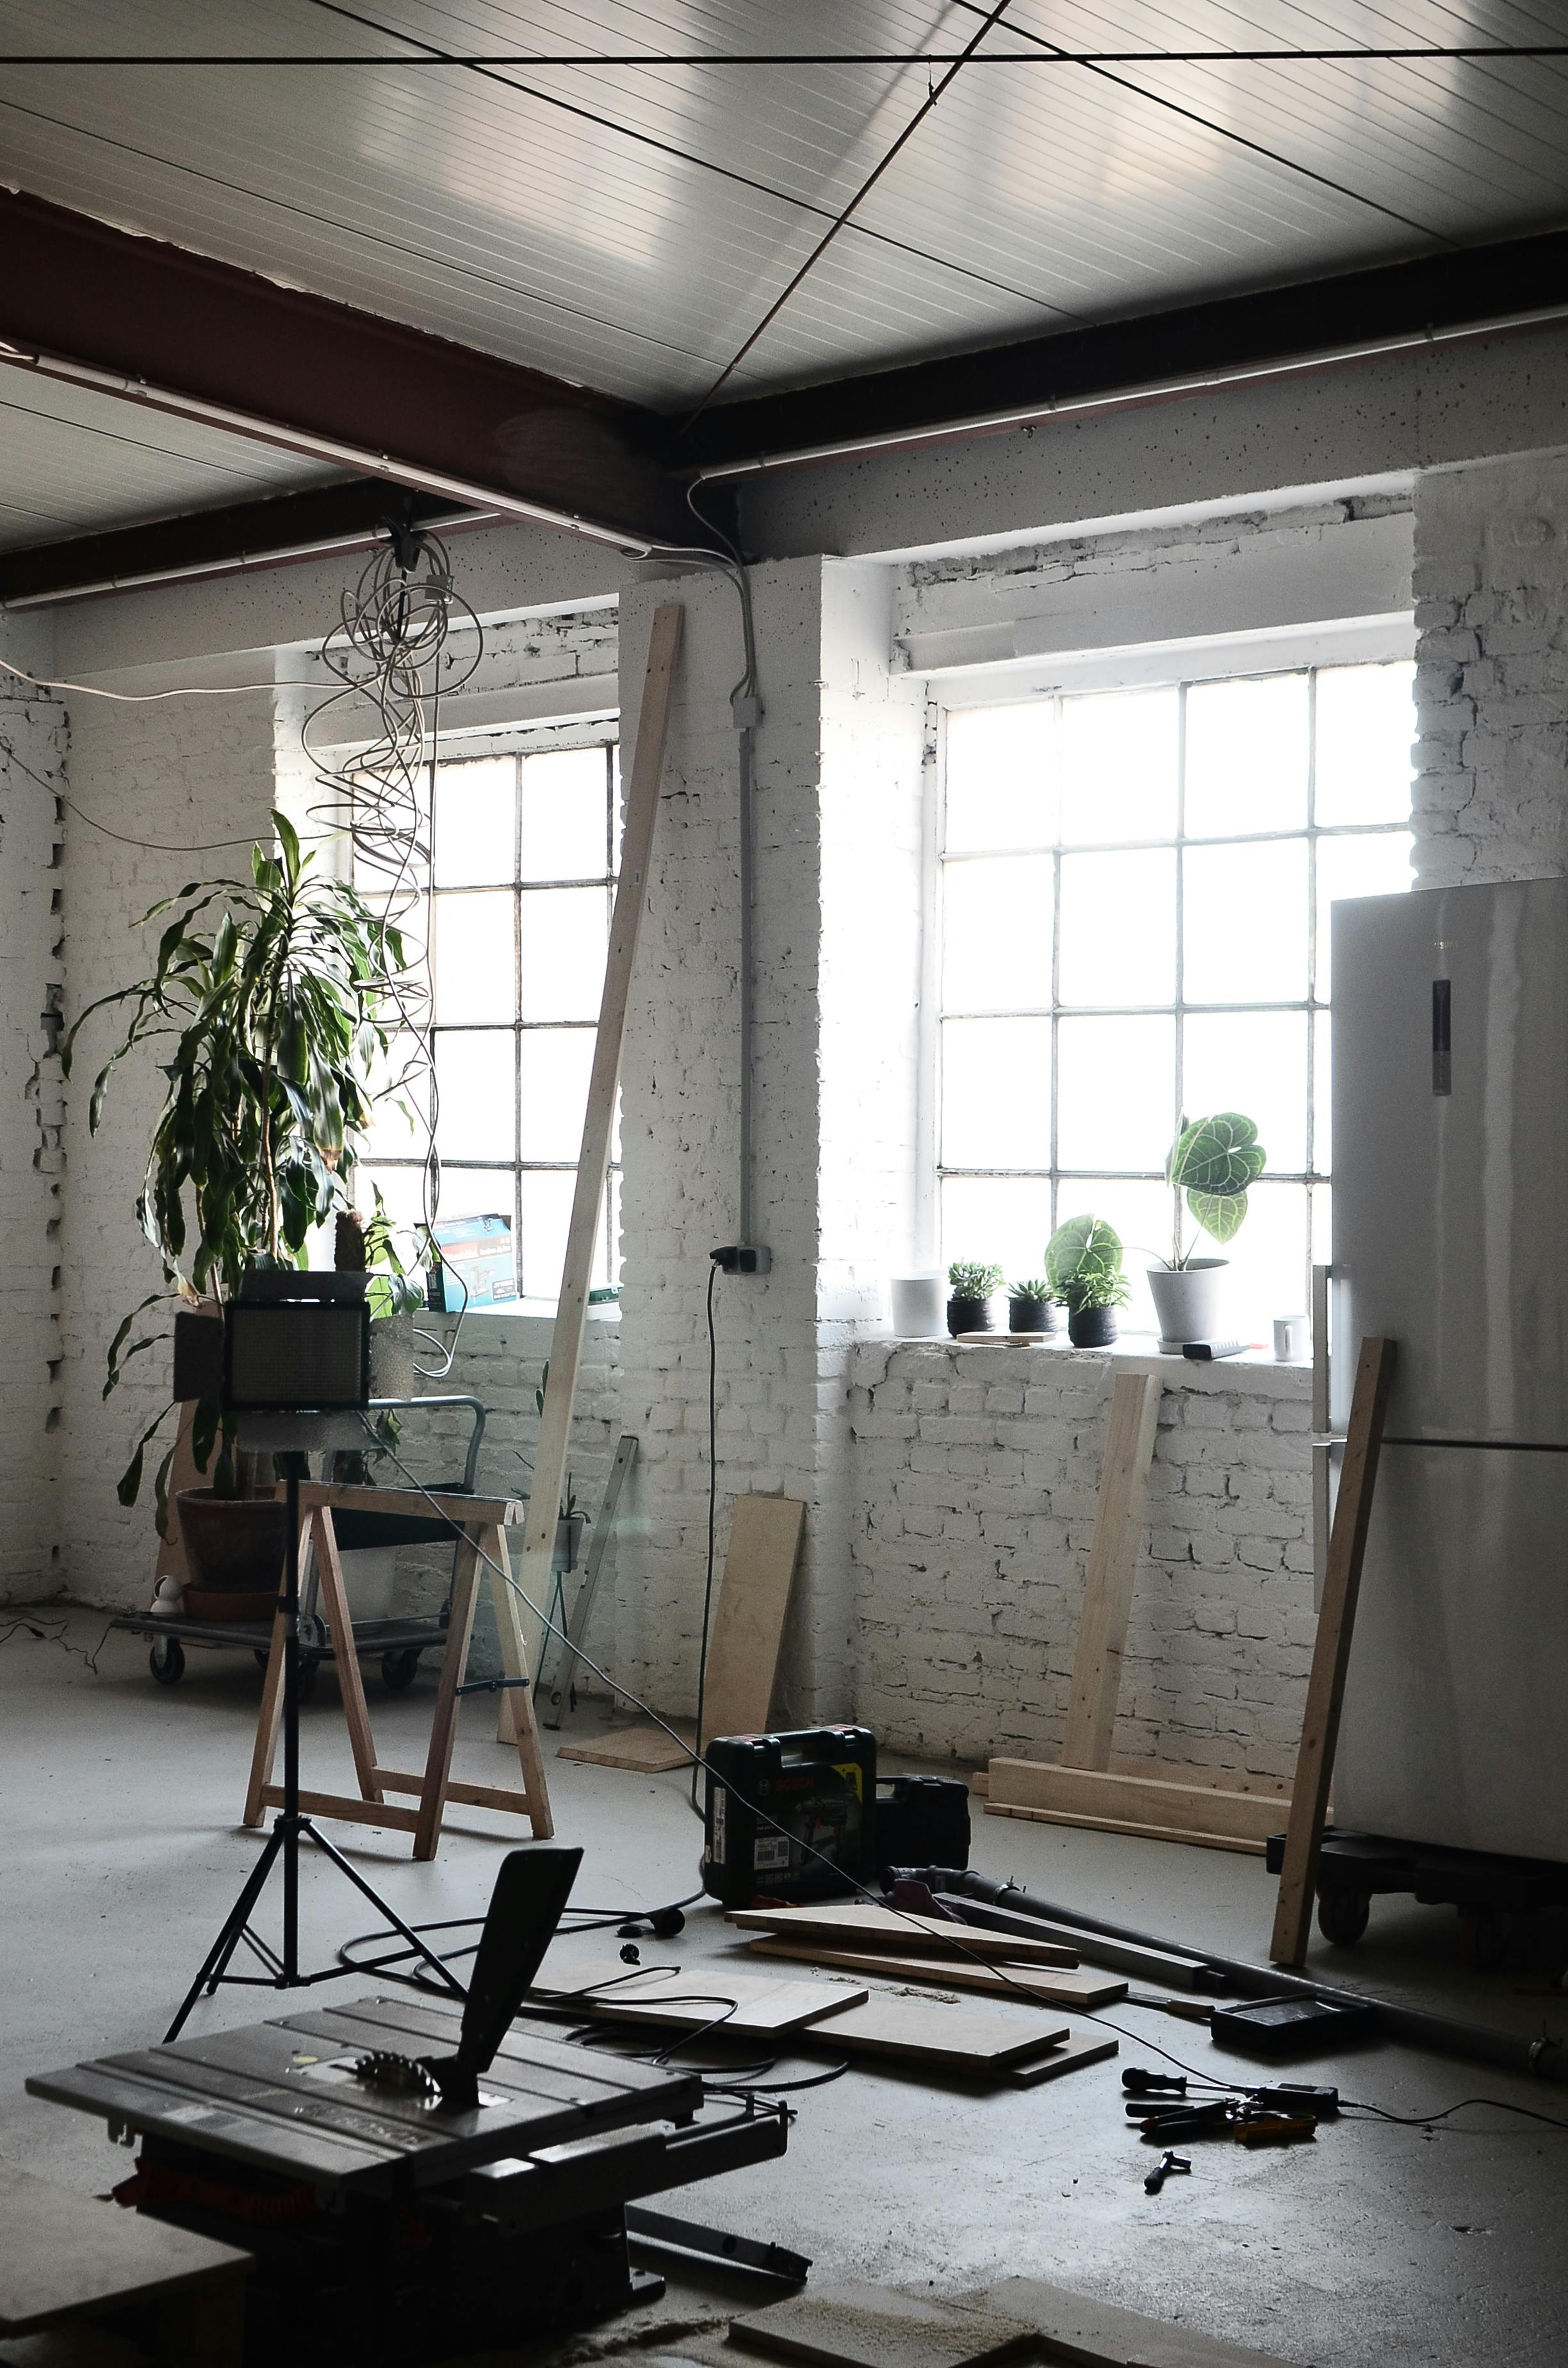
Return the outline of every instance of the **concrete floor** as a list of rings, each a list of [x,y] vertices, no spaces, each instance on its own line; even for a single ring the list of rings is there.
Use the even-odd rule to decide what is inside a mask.
[[[1568,2135],[1482,2112],[1438,2134],[1345,2122],[1290,2153],[1195,2143],[1193,2173],[1149,2200],[1141,2182],[1149,2159],[1121,2119],[1119,2065],[1153,2061],[1139,2036],[1231,2078],[1246,2076],[1195,2026],[1124,2006],[1121,2057],[1042,2088],[980,2095],[890,2069],[860,2070],[801,2098],[787,2158],[687,2192],[692,2214],[781,2241],[812,2256],[818,2278],[858,2275],[952,2294],[1019,2273],[1045,2278],[1321,2368],[1401,2368],[1431,2362],[1558,2368],[1568,2353],[1562,2230],[1568,2199]],[[155,2040],[253,1860],[256,1839],[237,1826],[260,1679],[246,1658],[196,1653],[178,1689],[155,1688],[137,1640],[111,1635],[88,1671],[102,1617],[69,1614],[68,1650],[17,1632],[0,1650],[0,2158],[96,2192],[129,2168],[95,2123],[23,2095],[26,2074]],[[1266,1947],[1274,1889],[1258,1859],[977,1816],[973,1862],[1056,1898],[1192,1945],[1258,1959]],[[1484,1976],[1462,1965],[1452,1912],[1384,1905],[1357,1952],[1313,1952],[1326,1973],[1458,2016],[1568,2040],[1560,1935],[1528,1935],[1515,1967]],[[584,1904],[650,1906],[693,1889],[699,1837],[678,1777],[642,1778],[549,1759],[559,1837],[585,1846]],[[433,1865],[413,1866],[403,1837],[341,1827],[334,1834],[404,1915],[423,1920],[482,1910],[505,1833],[501,1818],[459,1810]],[[1382,2044],[1303,2071],[1397,2111],[1429,2110],[1480,2092],[1568,2116],[1568,2090]],[[312,1867],[305,1885],[305,1940],[317,1963],[365,1918],[338,1876]],[[331,1681],[305,1716],[307,1780],[347,1788],[350,1769]],[[431,1705],[430,1681],[392,1702],[370,1683],[382,1749],[415,1752]],[[658,1955],[692,1961],[733,1950],[733,1930],[710,1904]],[[494,1781],[506,1770],[476,1704],[458,1755],[459,1770]],[[198,2010],[209,2027],[257,2019],[273,2002],[233,1990]],[[822,2066],[818,2058],[781,2061],[778,2077]]]

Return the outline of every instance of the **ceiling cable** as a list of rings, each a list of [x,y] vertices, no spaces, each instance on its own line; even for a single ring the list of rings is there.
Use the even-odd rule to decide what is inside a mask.
[[[1075,63],[1108,82],[1298,176],[1451,248],[1459,242],[1385,204],[1176,101],[1107,70],[1106,64],[1087,58],[1075,59],[1041,37],[1024,29],[1023,36],[1062,63]],[[956,0],[956,5],[972,14],[979,14],[981,0]],[[1153,63],[1171,63],[1167,58]]]
[[[601,53],[437,52],[416,57],[402,53],[165,52],[18,53],[0,56],[0,67],[30,67],[439,68],[617,69],[638,68],[780,68],[850,66],[934,67],[971,63],[966,51]],[[1330,63],[1340,63],[1507,61],[1568,58],[1568,43],[1515,44],[1180,50],[1076,51],[1051,48],[987,51],[979,63],[1073,66]]]
[[[939,101],[990,30],[1000,21],[1010,0],[996,0],[965,50],[937,82],[864,180],[685,420],[680,432],[687,433],[718,394],[810,273]]]

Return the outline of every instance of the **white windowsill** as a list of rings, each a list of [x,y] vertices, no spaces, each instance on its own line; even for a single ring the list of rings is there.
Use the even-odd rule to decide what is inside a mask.
[[[863,1338],[856,1346],[885,1349],[891,1355],[923,1350],[932,1358],[956,1356],[1006,1364],[1010,1380],[1063,1363],[1077,1365],[1099,1362],[1156,1372],[1167,1387],[1184,1386],[1204,1390],[1246,1387],[1264,1395],[1298,1395],[1311,1382],[1311,1361],[1280,1363],[1268,1349],[1254,1349],[1227,1359],[1199,1361],[1158,1351],[1155,1334],[1122,1334],[1108,1348],[1074,1349],[1064,1331],[1054,1336],[1017,1336],[999,1332],[987,1341],[961,1341],[948,1338]]]

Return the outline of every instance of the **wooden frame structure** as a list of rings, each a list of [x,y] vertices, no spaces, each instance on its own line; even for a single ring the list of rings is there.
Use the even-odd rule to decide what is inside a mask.
[[[1258,1853],[1285,1819],[1290,1804],[1278,1793],[1222,1789],[1150,1762],[1113,1764],[1111,1748],[1162,1388],[1156,1373],[1137,1371],[1119,1373],[1114,1381],[1061,1761],[1056,1765],[994,1757],[988,1770],[986,1813],[1138,1834]]]
[[[312,1816],[411,1832],[415,1861],[435,1857],[447,1803],[451,1801],[528,1816],[535,1839],[550,1839],[553,1827],[516,1597],[510,1586],[505,1528],[520,1520],[523,1508],[514,1501],[437,1492],[379,1489],[301,1482],[301,1561],[308,1541],[313,1546],[322,1607],[333,1647],[359,1797],[301,1791],[300,1806]],[[333,1520],[335,1508],[452,1521],[460,1539],[431,1734],[424,1770],[417,1774],[380,1765],[358,1660]],[[466,1668],[482,1562],[489,1577],[505,1672],[517,1699],[512,1728],[522,1780],[521,1789],[474,1783],[450,1776],[460,1687]],[[286,1637],[280,1612],[274,1623],[243,1823],[256,1827],[267,1807],[282,1805],[282,1791],[270,1782],[282,1710]],[[387,1793],[415,1795],[414,1808],[387,1802]]]
[[[1361,1342],[1328,1552],[1270,1948],[1271,1962],[1298,1968],[1305,1958],[1352,1637],[1389,1399],[1396,1360],[1396,1345],[1385,1337],[1369,1336]]]

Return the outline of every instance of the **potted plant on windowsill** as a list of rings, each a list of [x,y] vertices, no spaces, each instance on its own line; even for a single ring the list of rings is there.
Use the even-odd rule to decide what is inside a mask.
[[[1091,1212],[1065,1220],[1052,1235],[1046,1253],[1046,1275],[1053,1292],[1067,1307],[1069,1338],[1074,1348],[1108,1347],[1117,1338],[1116,1309],[1126,1304],[1131,1294],[1122,1268],[1122,1243],[1112,1226]]]
[[[1032,1335],[1054,1332],[1057,1328],[1057,1302],[1049,1280],[1038,1278],[1013,1282],[1009,1287],[1009,1331],[1014,1334]]]
[[[138,1045],[154,1048],[168,1080],[136,1206],[142,1229],[163,1260],[165,1281],[119,1326],[109,1348],[104,1397],[113,1393],[130,1361],[169,1338],[156,1327],[126,1345],[137,1319],[153,1307],[170,1316],[177,1305],[222,1307],[251,1269],[305,1263],[307,1235],[352,1200],[353,1169],[372,1113],[371,1066],[388,1047],[387,1015],[406,966],[401,934],[346,884],[315,872],[287,817],[274,812],[278,853],[253,848],[250,878],[192,883],[151,910],[142,924],[164,920],[153,972],[90,1006],[74,1023],[63,1046],[67,1076],[80,1030],[104,1007],[130,1007],[122,1036],[96,1079],[88,1106],[89,1131],[97,1132],[111,1072]],[[255,1498],[258,1459],[242,1455],[215,1395],[199,1401],[190,1430],[194,1463],[212,1485],[182,1497],[179,1524],[195,1585],[234,1599],[275,1588],[283,1550],[282,1505]],[[247,1578],[226,1588],[222,1533],[264,1532]],[[175,1408],[167,1405],[142,1432],[117,1489],[122,1506],[138,1501],[146,1449]],[[171,1447],[156,1472],[157,1527],[165,1532]]]
[[[1003,1285],[1004,1274],[1001,1266],[976,1261],[956,1261],[949,1267],[950,1294],[947,1308],[949,1332],[955,1338],[965,1332],[993,1330],[992,1297]]]
[[[1160,1349],[1176,1353],[1187,1342],[1214,1339],[1224,1330],[1221,1310],[1227,1259],[1196,1256],[1197,1235],[1185,1252],[1182,1246],[1182,1201],[1200,1231],[1222,1247],[1233,1238],[1246,1217],[1249,1188],[1266,1166],[1266,1152],[1257,1141],[1256,1123],[1240,1112],[1225,1111],[1182,1122],[1167,1159],[1166,1177],[1174,1190],[1172,1257],[1147,1270],[1160,1329]]]

